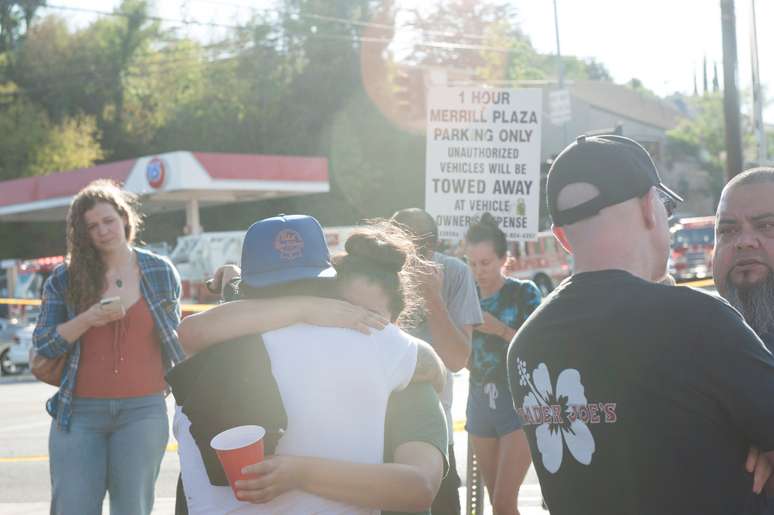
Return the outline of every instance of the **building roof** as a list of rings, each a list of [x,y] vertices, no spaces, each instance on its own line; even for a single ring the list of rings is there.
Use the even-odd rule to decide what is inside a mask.
[[[605,81],[577,80],[568,83],[571,94],[581,100],[599,109],[614,113],[642,123],[666,130],[670,129],[676,126],[681,115],[679,111],[667,102],[657,97],[652,97],[636,91],[629,87]]]
[[[565,80],[565,86],[573,97],[582,101],[598,109],[663,130],[667,130],[675,127],[679,119],[684,116],[672,103],[655,96],[651,96],[637,91],[627,86],[608,81],[592,80]],[[558,81],[554,79],[540,79],[538,80],[513,80],[489,81],[489,85],[500,87],[538,87],[546,90],[558,88]],[[455,78],[453,85],[460,86],[472,86],[477,84],[467,77]]]
[[[327,158],[266,155],[211,153],[179,151],[104,164],[88,168],[58,172],[43,176],[31,177],[0,182],[0,221],[44,221],[61,220],[73,196],[90,182],[102,178],[111,179],[121,184],[126,189],[140,196],[145,213],[184,208],[187,201],[195,199],[203,205],[208,205],[329,191]]]

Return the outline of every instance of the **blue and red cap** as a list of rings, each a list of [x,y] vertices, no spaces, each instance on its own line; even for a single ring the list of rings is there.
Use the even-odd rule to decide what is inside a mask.
[[[242,271],[241,281],[249,287],[258,288],[308,279],[323,278],[334,278],[337,273],[331,264],[329,251],[323,231],[319,223],[315,218],[305,215],[281,215],[256,222],[248,229],[243,242],[241,267]]]

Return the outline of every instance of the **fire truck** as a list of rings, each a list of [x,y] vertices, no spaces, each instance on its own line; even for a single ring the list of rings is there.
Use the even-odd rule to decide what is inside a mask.
[[[52,256],[26,260],[4,260],[5,290],[8,296],[19,299],[39,299],[42,293],[42,287],[45,281],[57,266],[65,261],[63,256]],[[26,306],[10,305],[8,317],[22,319],[38,310]]]
[[[572,258],[561,246],[550,231],[539,232],[537,241],[519,242],[510,243],[510,254],[505,267],[506,274],[521,279],[532,280],[540,288],[544,295],[550,292],[564,279],[572,274]]]
[[[246,231],[226,231],[222,232],[207,232],[194,235],[188,235],[179,237],[176,245],[169,258],[180,273],[182,289],[182,302],[207,303],[216,302],[219,296],[208,291],[205,285],[205,281],[213,276],[218,267],[225,264],[239,264],[241,260],[242,241]]]
[[[682,218],[670,228],[671,238],[672,243],[669,264],[670,274],[678,281],[707,278],[712,276],[712,264],[714,241],[714,216],[705,216],[704,217]]]

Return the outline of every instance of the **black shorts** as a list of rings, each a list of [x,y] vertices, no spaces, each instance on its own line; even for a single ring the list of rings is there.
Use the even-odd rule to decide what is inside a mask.
[[[186,500],[182,479],[182,474],[179,474],[176,491],[175,511],[175,515],[188,515],[187,498]]]

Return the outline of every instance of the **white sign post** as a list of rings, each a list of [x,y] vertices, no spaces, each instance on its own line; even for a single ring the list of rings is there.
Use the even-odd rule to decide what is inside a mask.
[[[571,120],[571,97],[568,89],[564,89],[551,91],[549,94],[549,116],[552,124],[560,126]]]
[[[510,241],[534,240],[537,236],[539,217],[542,90],[536,89],[438,88],[428,90],[426,172],[426,209],[436,220],[439,230],[439,239],[462,240],[469,225],[485,212],[491,212]]]

